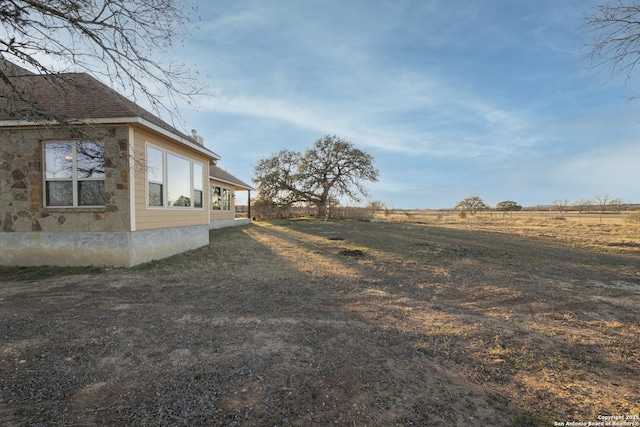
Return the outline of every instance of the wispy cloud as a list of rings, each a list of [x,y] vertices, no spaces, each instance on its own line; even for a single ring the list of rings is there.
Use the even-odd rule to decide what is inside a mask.
[[[335,134],[373,152],[384,181],[374,186],[378,192],[398,200],[421,193],[430,204],[449,206],[454,195],[484,192],[500,197],[501,192],[528,192],[537,203],[554,189],[595,185],[592,181],[563,173],[563,164],[581,177],[592,161],[603,160],[602,173],[622,181],[623,177],[608,163],[625,162],[622,148],[610,156],[604,146],[633,145],[634,109],[625,103],[620,90],[604,87],[586,69],[580,50],[588,38],[578,35],[581,16],[595,0],[574,5],[554,2],[511,4],[493,0],[485,2],[464,1],[454,5],[443,0],[382,2],[316,0],[305,2],[240,0],[232,2],[213,2],[203,5],[203,35],[185,54],[199,59],[210,71],[217,94],[204,102],[198,117],[212,116],[196,126],[205,134],[212,121],[218,126],[209,132],[220,132],[233,151],[226,159],[255,159],[279,148],[304,149],[323,134]],[[224,155],[226,147],[214,147]]]
[[[287,98],[269,98],[221,94],[203,107],[210,111],[273,119],[322,134],[334,133],[364,145],[382,150],[434,156],[477,156],[485,154],[497,155],[519,147],[533,145],[532,138],[523,136],[531,125],[522,113],[493,106],[489,102],[447,87],[445,81],[437,81],[432,78],[410,79],[406,77],[392,80],[381,80],[375,90],[369,90],[368,86],[352,87],[349,98],[328,99],[318,96],[303,97],[298,94]]]

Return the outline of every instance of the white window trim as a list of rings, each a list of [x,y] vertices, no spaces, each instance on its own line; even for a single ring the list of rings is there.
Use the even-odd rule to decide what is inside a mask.
[[[43,206],[46,208],[72,208],[76,209],[95,208],[104,208],[106,204],[98,205],[78,205],[78,181],[100,181],[105,182],[106,176],[101,178],[78,178],[77,173],[77,144],[80,142],[100,142],[104,145],[104,141],[97,140],[93,141],[88,141],[73,139],[66,139],[64,140],[48,140],[42,141],[42,172],[43,186],[42,190],[43,198]],[[46,151],[45,146],[49,143],[72,143],[72,178],[46,178]],[[47,182],[67,182],[72,181],[72,205],[47,205]]]
[[[187,207],[181,206],[168,206],[168,201],[167,197],[168,189],[168,161],[167,156],[170,154],[176,157],[189,161],[190,176],[189,176],[191,200],[194,200],[195,189],[194,186],[194,164],[200,165],[203,172],[201,179],[203,183],[201,188],[204,188],[204,164],[198,161],[149,142],[145,141],[145,205],[147,209],[189,210],[202,210],[206,208],[206,204],[203,191],[202,203],[202,207],[194,207],[194,203]],[[163,171],[162,182],[150,180],[146,161],[147,158],[148,146],[162,152]],[[149,205],[149,183],[155,183],[162,184],[162,192],[163,206],[153,206]]]

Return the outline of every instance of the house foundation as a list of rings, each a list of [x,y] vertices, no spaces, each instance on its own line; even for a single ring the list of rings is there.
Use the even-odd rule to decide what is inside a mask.
[[[199,225],[195,226],[167,228],[132,232],[54,232],[0,233],[0,266],[85,266],[89,265],[100,266],[130,267],[154,260],[160,259],[209,245],[208,225]]]
[[[209,225],[209,229],[217,229],[236,226],[251,224],[251,218],[233,218],[231,219],[219,219],[211,220]]]

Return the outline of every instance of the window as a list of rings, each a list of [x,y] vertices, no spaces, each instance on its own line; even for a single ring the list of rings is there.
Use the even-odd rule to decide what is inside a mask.
[[[203,208],[203,187],[202,183],[203,171],[202,165],[194,162],[193,167],[193,182],[194,194],[193,198],[194,200],[193,204],[195,208]]]
[[[162,207],[164,204],[164,184],[164,157],[162,151],[152,147],[147,147],[147,171],[148,193],[148,202],[149,206],[157,206]]]
[[[228,188],[224,188],[222,194],[222,210],[230,211],[231,207],[231,190]]]
[[[231,189],[223,187],[216,186],[212,186],[212,210],[222,210],[227,211],[231,210]]]
[[[45,206],[58,207],[105,206],[105,189],[104,185],[105,169],[104,143],[97,141],[86,142],[82,141],[67,141],[63,142],[44,142],[45,185]]]
[[[212,210],[221,210],[222,206],[221,201],[221,187],[213,186],[212,187],[212,198],[211,196],[212,201],[211,202]]]
[[[179,207],[191,207],[191,165],[189,160],[167,152],[167,196],[168,206]]]
[[[149,207],[203,208],[203,165],[181,156],[147,144],[147,202]]]

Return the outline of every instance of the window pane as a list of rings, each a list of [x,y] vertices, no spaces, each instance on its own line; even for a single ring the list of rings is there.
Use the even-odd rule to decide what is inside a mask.
[[[147,147],[147,177],[148,181],[151,181],[161,183],[163,182],[163,152],[159,150],[152,147]]]
[[[216,186],[212,186],[212,199],[211,203],[212,205],[212,210],[220,210],[221,208],[221,188]]]
[[[105,157],[104,152],[104,142],[78,142],[76,146],[77,172],[78,178],[104,178],[105,175],[104,164]]]
[[[202,180],[203,172],[202,165],[200,164],[194,163],[193,166],[193,188],[198,190],[202,190],[203,189]]]
[[[54,181],[52,182],[46,182],[46,202],[47,206],[73,206],[73,185],[72,181]]]
[[[224,190],[223,188],[223,210],[230,210],[231,206],[230,199],[231,193],[230,189],[225,188]]]
[[[203,192],[200,190],[194,190],[194,207],[197,208],[202,208],[203,206]]]
[[[187,207],[191,206],[191,172],[190,161],[167,153],[167,197],[169,206],[174,206]]]
[[[105,196],[104,181],[100,180],[94,181],[78,181],[78,206],[105,206]]]
[[[149,206],[163,206],[163,193],[162,188],[163,188],[162,184],[153,183],[149,182],[148,186],[149,202]]]
[[[54,143],[48,142],[44,144],[45,154],[45,174],[46,178],[72,178],[73,146],[71,142],[66,142]]]

